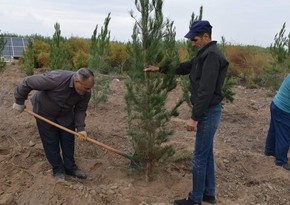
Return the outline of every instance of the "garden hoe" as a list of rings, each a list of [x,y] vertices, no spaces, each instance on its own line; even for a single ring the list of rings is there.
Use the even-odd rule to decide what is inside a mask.
[[[134,155],[128,154],[113,148],[109,146],[95,140],[88,137],[84,137],[83,135],[69,129],[60,125],[45,118],[27,109],[24,109],[24,111],[28,113],[41,120],[45,121],[45,122],[54,126],[70,133],[83,139],[83,140],[91,142],[99,146],[112,152],[122,156],[130,160],[131,160],[130,167],[137,168],[139,167],[139,163],[138,163],[137,159],[134,158]]]

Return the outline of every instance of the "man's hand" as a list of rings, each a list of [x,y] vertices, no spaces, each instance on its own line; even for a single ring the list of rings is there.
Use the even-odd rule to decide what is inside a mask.
[[[187,123],[186,127],[187,131],[197,131],[197,125],[198,121],[196,121],[190,118],[187,122]]]
[[[26,107],[25,105],[21,105],[14,103],[13,105],[13,109],[21,113],[23,112]]]
[[[82,137],[83,140],[87,140],[87,132],[85,131],[81,131],[77,133]]]
[[[144,72],[159,72],[159,67],[153,66],[148,66],[150,67],[145,67],[144,70]]]

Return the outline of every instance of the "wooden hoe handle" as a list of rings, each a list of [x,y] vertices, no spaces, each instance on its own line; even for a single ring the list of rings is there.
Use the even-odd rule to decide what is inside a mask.
[[[88,141],[93,143],[110,151],[123,156],[127,154],[123,152],[115,149],[109,146],[95,140],[88,137],[84,137],[84,136],[74,131],[60,125],[45,118],[27,109],[24,109],[24,111],[32,115],[37,118],[42,120],[54,126],[70,133],[83,139],[84,140]]]

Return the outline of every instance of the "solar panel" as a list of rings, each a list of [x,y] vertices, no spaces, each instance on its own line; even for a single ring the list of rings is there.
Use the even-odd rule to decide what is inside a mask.
[[[6,43],[2,52],[2,56],[5,58],[18,58],[22,57],[24,49],[28,46],[29,40],[28,38],[10,37],[4,37],[4,41],[6,41]]]

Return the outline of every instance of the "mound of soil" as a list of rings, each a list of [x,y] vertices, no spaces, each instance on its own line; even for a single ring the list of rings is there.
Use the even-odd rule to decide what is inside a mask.
[[[173,162],[150,182],[146,182],[144,176],[133,174],[129,168],[129,160],[106,150],[91,143],[76,139],[76,146],[75,155],[78,166],[87,172],[89,179],[81,180],[73,178],[68,178],[63,182],[52,177],[52,170],[45,157],[34,119],[31,115],[25,113],[17,114],[11,109],[14,101],[13,94],[16,85],[26,76],[17,64],[10,64],[0,75],[0,185],[0,205],[12,205],[16,204],[27,205],[38,205],[42,204],[53,205],[99,205],[103,204],[116,205],[122,204],[129,205],[171,205],[176,198],[184,198],[191,189],[191,155],[194,145],[194,133],[185,131],[185,123],[190,116],[190,108],[186,105],[182,105],[179,109],[179,116],[171,120],[170,125],[176,130],[170,141],[176,150],[176,160]],[[215,154],[217,193],[217,205],[238,205],[253,204],[290,205],[290,172],[274,164],[274,158],[264,156],[263,151],[269,124],[269,106],[272,98],[265,89],[248,89],[239,86],[234,88],[235,96],[234,103],[224,103],[223,116],[215,138],[214,150]],[[90,104],[87,114],[86,124],[89,137],[122,151],[131,152],[130,140],[126,132],[125,109],[124,94],[126,90],[123,79],[112,78],[110,85],[111,90],[107,102],[96,107]],[[182,92],[178,87],[170,95],[168,106],[173,105]],[[30,110],[32,108],[29,100],[25,103]]]

